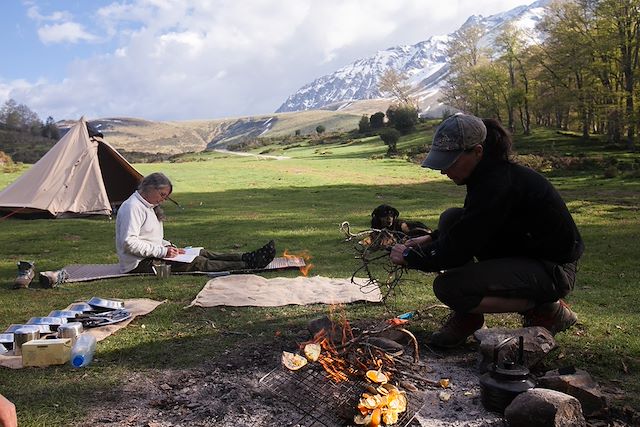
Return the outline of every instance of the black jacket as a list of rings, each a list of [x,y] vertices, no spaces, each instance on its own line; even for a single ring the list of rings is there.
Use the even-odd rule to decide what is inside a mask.
[[[564,202],[552,184],[540,174],[526,167],[505,161],[482,159],[467,181],[467,193],[464,204],[464,212],[459,220],[446,232],[436,230],[433,242],[418,251],[412,251],[406,257],[409,267],[427,271],[439,271],[463,265],[474,257],[479,261],[489,259],[524,256],[560,264],[570,263],[578,260],[584,251],[584,244],[575,223]]]

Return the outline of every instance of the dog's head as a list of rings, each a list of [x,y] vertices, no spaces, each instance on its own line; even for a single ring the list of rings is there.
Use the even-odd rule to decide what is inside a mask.
[[[390,228],[399,215],[399,211],[393,207],[385,204],[384,204],[377,207],[372,211],[371,216],[371,227],[374,229],[381,229]]]

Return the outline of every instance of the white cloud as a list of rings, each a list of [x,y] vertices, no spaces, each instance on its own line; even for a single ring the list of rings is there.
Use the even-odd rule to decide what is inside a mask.
[[[92,42],[97,41],[99,38],[94,35],[87,32],[82,25],[74,22],[66,22],[60,24],[44,25],[38,29],[38,35],[40,39],[44,44],[61,43],[65,42],[76,43],[81,41]]]
[[[98,117],[122,115],[154,119],[182,119],[238,116],[272,112],[292,93],[300,87],[357,59],[372,55],[377,51],[401,44],[412,44],[434,35],[450,33],[473,13],[487,15],[510,9],[519,3],[515,0],[476,1],[472,0],[449,1],[441,7],[421,0],[251,0],[241,1],[219,0],[131,0],[127,2],[115,2],[94,12],[96,21],[91,27],[95,33],[111,37],[115,45],[112,51],[77,60],[69,65],[66,77],[63,81],[12,87],[9,94],[44,115],[52,115],[56,118]],[[35,9],[29,13],[40,22],[50,22],[40,28],[39,35],[44,43],[79,43],[100,41],[81,25],[73,22],[71,14],[61,12],[44,17]]]

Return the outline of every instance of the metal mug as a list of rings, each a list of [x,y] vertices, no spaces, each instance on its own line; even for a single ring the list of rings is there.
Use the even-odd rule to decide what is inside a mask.
[[[170,276],[171,272],[171,265],[167,264],[163,264],[161,265],[154,265],[153,268],[157,279],[166,279]]]

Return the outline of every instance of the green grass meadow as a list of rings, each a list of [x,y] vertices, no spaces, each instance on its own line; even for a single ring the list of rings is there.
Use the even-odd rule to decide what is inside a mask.
[[[274,352],[296,340],[296,334],[313,318],[329,313],[330,307],[322,305],[267,308],[185,308],[207,281],[201,276],[172,276],[164,282],[148,276],[66,284],[56,289],[12,290],[18,260],[34,260],[38,271],[54,270],[73,263],[117,263],[114,246],[115,219],[17,220],[13,218],[0,220],[0,329],[95,296],[120,299],[149,298],[166,302],[147,316],[136,318],[130,325],[99,343],[94,363],[76,371],[68,365],[0,371],[0,392],[15,401],[21,427],[69,425],[91,409],[91,404],[120,389],[133,371],[196,367],[201,360],[221,354],[227,348],[248,339],[273,344]],[[164,205],[168,216],[164,235],[178,245],[202,246],[221,251],[249,251],[274,238],[278,252],[310,253],[313,275],[350,278],[358,266],[351,243],[346,243],[338,225],[349,220],[353,231],[366,229],[372,208],[384,202],[398,208],[404,218],[419,219],[434,227],[441,210],[462,204],[464,191],[439,174],[422,168],[404,158],[385,159],[386,146],[376,137],[354,138],[345,137],[330,143],[315,141],[294,146],[275,145],[254,150],[291,157],[284,160],[261,159],[211,153],[191,154],[180,162],[135,165],[142,174],[162,170],[174,182],[173,198],[181,204],[182,209],[168,202]],[[638,261],[640,253],[640,180],[623,174],[608,179],[597,169],[547,173],[564,197],[579,226],[586,244],[575,291],[567,300],[579,315],[580,325],[556,337],[560,347],[544,361],[549,368],[572,365],[590,372],[613,396],[612,405],[640,407],[640,269]],[[342,307],[350,320],[378,320],[437,303],[431,288],[433,275],[410,271],[386,305],[357,303]],[[580,146],[577,140],[541,132],[539,138],[523,139],[523,151],[535,152],[542,143],[547,150],[591,152]],[[429,130],[402,138],[399,144],[400,152],[418,151],[430,138]],[[437,319],[421,317],[409,327],[421,338],[438,328]],[[488,315],[488,326],[519,326],[519,318],[514,315]],[[0,174],[0,189],[19,176],[22,171]],[[299,271],[265,272],[264,277],[296,277]],[[592,154],[628,157],[628,152],[603,153],[597,150]]]

